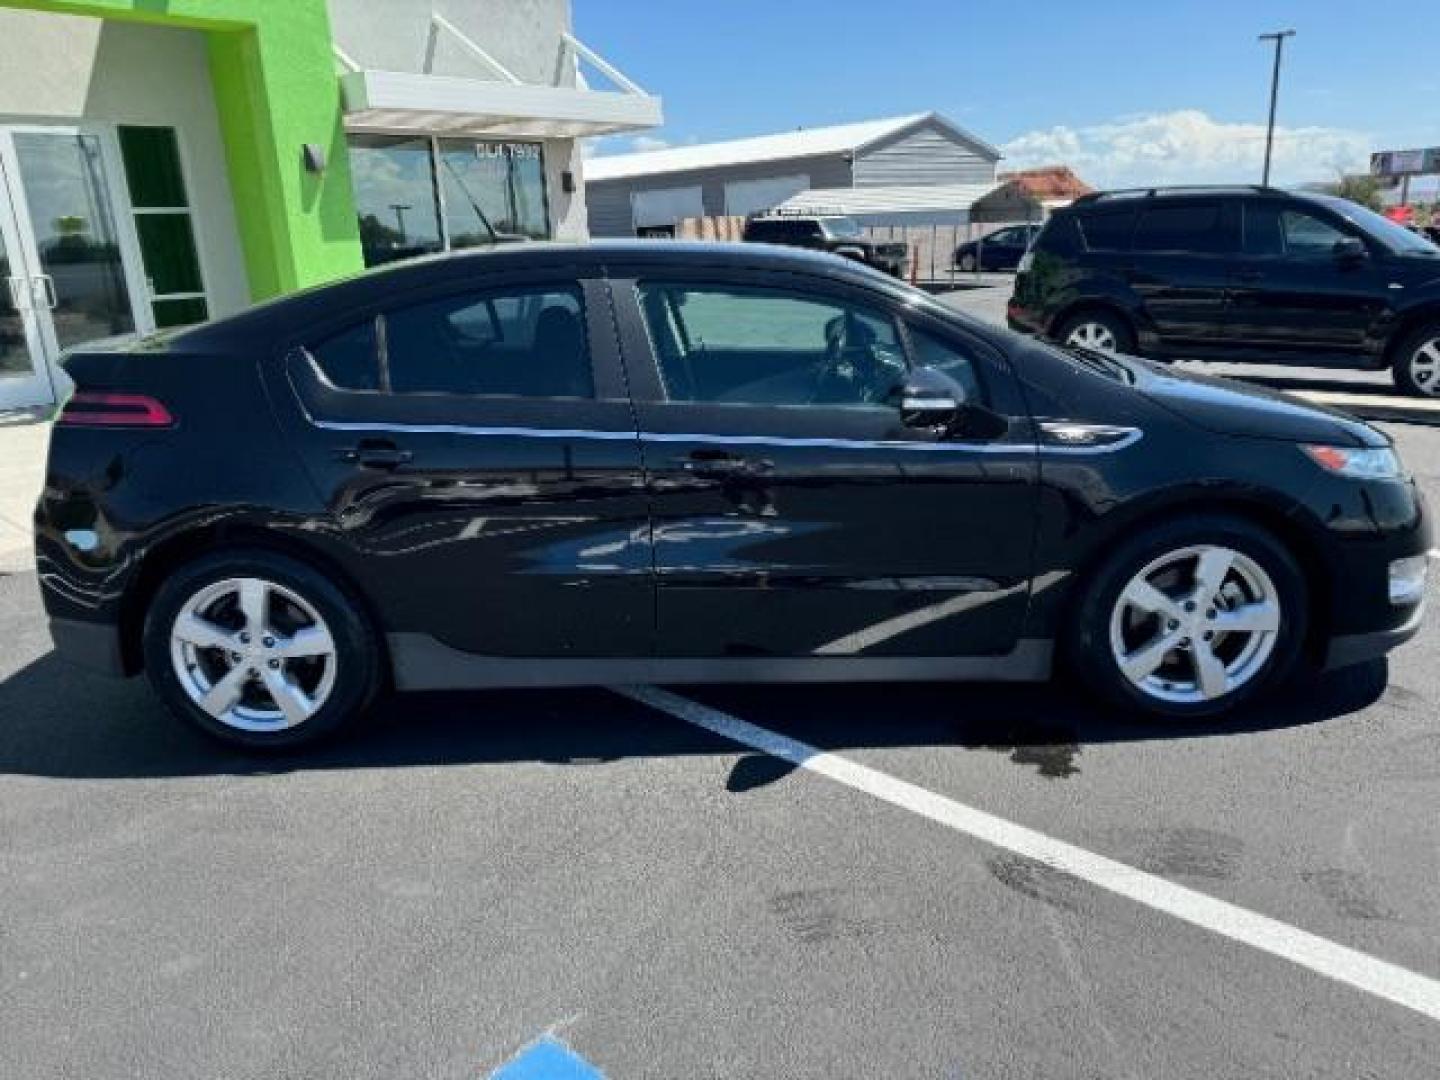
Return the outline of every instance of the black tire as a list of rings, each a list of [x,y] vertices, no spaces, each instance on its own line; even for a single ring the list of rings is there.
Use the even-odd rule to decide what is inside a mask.
[[[344,588],[304,562],[269,550],[244,548],[216,552],[186,564],[171,574],[156,594],[145,616],[142,645],[147,677],[157,695],[176,716],[214,738],[250,751],[293,750],[330,736],[359,717],[372,702],[381,685],[381,659],[377,637],[360,604]],[[248,731],[220,721],[198,706],[181,683],[171,656],[171,632],[186,603],[206,587],[230,578],[251,577],[274,583],[302,598],[322,617],[334,641],[334,684],[323,704],[299,725],[279,730]]]
[[[1425,348],[1440,350],[1440,318],[1421,325],[1402,339],[1396,347],[1392,363],[1392,375],[1398,388],[1408,395],[1434,399],[1440,396],[1440,372],[1424,383],[1417,376],[1416,360]]]
[[[1284,683],[1296,667],[1307,632],[1310,605],[1305,577],[1292,555],[1276,537],[1242,518],[1208,514],[1164,522],[1122,542],[1083,588],[1061,643],[1069,669],[1103,699],[1125,710],[1167,720],[1201,720],[1225,714]],[[1269,656],[1244,684],[1217,698],[1194,702],[1174,702],[1150,696],[1124,676],[1112,650],[1110,640],[1111,617],[1128,583],[1154,560],[1167,553],[1200,544],[1223,545],[1252,559],[1274,584],[1281,613],[1278,637]]]
[[[1092,307],[1083,309],[1065,317],[1053,339],[1062,344],[1066,343],[1075,331],[1086,324],[1093,324],[1107,330],[1115,341],[1115,351],[1123,354],[1136,355],[1137,339],[1133,326],[1124,316],[1109,309]]]

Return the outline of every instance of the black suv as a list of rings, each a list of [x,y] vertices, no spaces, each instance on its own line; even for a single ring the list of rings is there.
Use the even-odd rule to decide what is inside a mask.
[[[1391,369],[1398,385],[1411,394],[1440,397],[1440,246],[1346,199],[1257,188],[1179,188],[1101,193],[1084,197],[1052,216],[1020,268],[1008,312],[1011,327],[1071,344],[1162,359],[1182,358]]]
[[[769,214],[752,217],[747,220],[743,236],[744,241],[807,248],[847,257],[897,277],[903,277],[908,259],[908,245],[903,242],[883,242],[867,237],[860,226],[852,218],[840,216]]]

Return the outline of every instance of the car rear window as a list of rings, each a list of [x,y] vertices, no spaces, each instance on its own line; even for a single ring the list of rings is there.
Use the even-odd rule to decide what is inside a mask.
[[[1098,210],[1087,213],[1077,219],[1087,249],[1091,251],[1124,251],[1129,249],[1131,236],[1138,216],[1137,212],[1133,209]]]

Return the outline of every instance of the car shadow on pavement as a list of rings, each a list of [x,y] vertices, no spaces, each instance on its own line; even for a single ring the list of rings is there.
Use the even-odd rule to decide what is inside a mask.
[[[603,690],[503,691],[395,696],[383,702],[366,721],[330,744],[292,754],[263,756],[224,748],[172,719],[141,680],[118,682],[91,676],[48,653],[0,683],[0,774],[90,779],[241,775],[352,768],[395,768],[514,761],[575,763],[696,754],[738,753],[736,744]],[[1078,749],[1091,744],[1229,736],[1312,724],[1361,710],[1379,698],[1384,688],[1383,665],[1364,674],[1307,681],[1305,690],[1249,708],[1221,723],[1153,724],[1107,711],[1067,687],[987,684],[886,684],[831,686],[736,686],[681,689],[689,697],[825,750],[928,746],[955,746],[1008,752],[1013,760],[1055,780],[1075,775]],[[735,793],[766,785],[789,771],[764,759],[741,758],[728,786]]]

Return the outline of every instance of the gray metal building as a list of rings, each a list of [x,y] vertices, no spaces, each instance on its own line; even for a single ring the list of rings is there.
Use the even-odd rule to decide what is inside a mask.
[[[996,170],[1001,154],[995,147],[936,113],[923,114],[708,144],[589,159],[585,170],[590,233],[600,238],[666,234],[685,218],[738,217],[780,206],[849,214],[868,226],[967,225],[973,204],[997,187]]]

